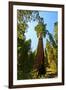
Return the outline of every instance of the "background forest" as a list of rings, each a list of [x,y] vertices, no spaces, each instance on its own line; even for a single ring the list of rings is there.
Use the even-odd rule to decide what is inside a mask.
[[[58,71],[58,21],[57,21],[52,24],[54,24],[53,35],[48,29],[47,31],[47,27],[46,29],[47,25],[46,23],[45,25],[44,18],[40,16],[39,11],[35,11],[23,10],[17,10],[17,78],[18,80],[27,79],[33,79],[48,78],[53,78],[57,77]],[[31,22],[36,22],[36,24],[34,28],[34,29],[36,33],[36,37],[37,35],[38,41],[37,47],[33,52],[31,46],[31,41],[32,43],[31,39],[26,39],[26,37],[25,33],[27,33],[27,29],[29,28],[29,24],[27,23],[33,23]],[[50,22],[51,24],[51,19]],[[44,41],[45,39],[45,43]]]

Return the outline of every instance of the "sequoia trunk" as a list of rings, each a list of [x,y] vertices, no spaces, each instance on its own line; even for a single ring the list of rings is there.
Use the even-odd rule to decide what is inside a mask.
[[[44,54],[43,41],[42,34],[40,34],[39,37],[38,45],[37,50],[37,52],[35,60],[35,66],[34,64],[35,67],[33,68],[37,68],[35,69],[39,68],[40,65],[44,64]]]

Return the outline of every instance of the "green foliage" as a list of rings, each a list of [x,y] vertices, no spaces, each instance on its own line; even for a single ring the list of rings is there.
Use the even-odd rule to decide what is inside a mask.
[[[57,73],[58,73],[58,26],[57,26],[58,24],[57,22],[54,24],[54,36],[52,36],[52,34],[47,31],[47,34],[49,35],[49,40],[46,40],[46,50],[47,50],[47,55],[46,56],[48,57],[48,64],[49,64],[49,67],[47,67],[47,73],[46,74],[47,77],[49,77],[50,76],[51,77],[53,75],[53,76],[57,76]],[[48,72],[49,71],[49,72]],[[49,76],[48,75],[49,75]],[[50,75],[51,75],[51,76]]]
[[[47,40],[47,43],[46,43],[47,55],[48,55],[48,65],[49,67],[47,67],[47,73],[46,73],[48,76],[49,74],[51,75],[54,74],[56,76],[57,73],[57,64],[56,64],[57,62],[56,54],[58,54],[55,52],[56,49],[54,49],[54,47],[51,45],[51,43]],[[48,71],[50,71],[48,72]],[[50,72],[50,73],[49,73]]]
[[[39,12],[37,11],[25,10],[18,10],[17,13],[17,18],[19,18],[18,23],[21,22],[19,23],[24,22],[26,22],[30,21],[30,23],[32,19],[33,21],[38,18],[36,17],[39,17]]]
[[[37,18],[39,15],[38,11],[24,10],[17,10],[17,34],[18,38],[23,39],[24,38],[24,34],[26,31],[28,27],[28,22],[32,21],[33,19],[33,21],[37,20]]]
[[[33,54],[30,50],[31,42],[31,40],[23,41],[25,40],[18,40],[18,53],[17,51],[18,59],[18,65],[17,63],[18,67],[17,70],[18,68],[18,74],[17,72],[18,76],[17,78],[20,79],[29,79],[31,77],[30,72],[31,71],[33,67],[34,57],[34,52]],[[20,46],[21,46],[21,47],[20,48]]]
[[[46,24],[44,24],[41,22],[40,21],[36,27],[35,28],[36,33],[37,31],[37,35],[38,37],[41,33],[45,38],[46,34]]]
[[[30,73],[33,67],[34,58],[35,56],[34,57],[34,53],[31,52],[31,40],[27,40],[26,42],[25,37],[24,33],[26,32],[26,31],[28,27],[28,22],[32,20],[35,20],[38,15],[39,15],[37,11],[33,11],[23,10],[17,10],[17,72],[18,70],[17,74],[17,78],[18,80],[25,79],[30,79],[31,78],[31,74]]]
[[[58,43],[58,23],[57,21],[54,25],[54,38],[57,45]]]
[[[20,39],[24,39],[24,35],[26,28],[27,30],[28,25],[25,23],[20,23],[22,24],[18,24],[17,27],[17,37]]]
[[[47,40],[46,46],[47,50],[48,58],[49,58],[48,60],[50,63],[53,59],[54,61],[54,55],[53,48],[50,42]]]
[[[52,34],[48,31],[47,32],[47,33],[49,37],[50,43],[54,46],[52,47],[57,48],[57,45],[54,39]]]

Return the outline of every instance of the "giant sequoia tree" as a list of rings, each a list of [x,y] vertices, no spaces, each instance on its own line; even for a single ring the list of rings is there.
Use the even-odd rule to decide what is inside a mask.
[[[41,77],[41,75],[46,73],[45,69],[44,60],[44,52],[43,41],[43,37],[46,37],[46,23],[45,25],[42,18],[40,18],[40,20],[35,28],[36,34],[37,32],[38,42],[37,53],[35,59],[35,63],[34,68],[38,70],[38,75],[40,75]]]

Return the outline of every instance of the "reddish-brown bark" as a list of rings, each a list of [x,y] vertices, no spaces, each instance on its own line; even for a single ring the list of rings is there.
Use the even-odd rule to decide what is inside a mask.
[[[40,35],[38,43],[37,52],[34,65],[34,68],[37,68],[35,69],[40,68],[38,67],[42,64],[44,64],[44,51],[43,44],[43,40],[42,35]]]

